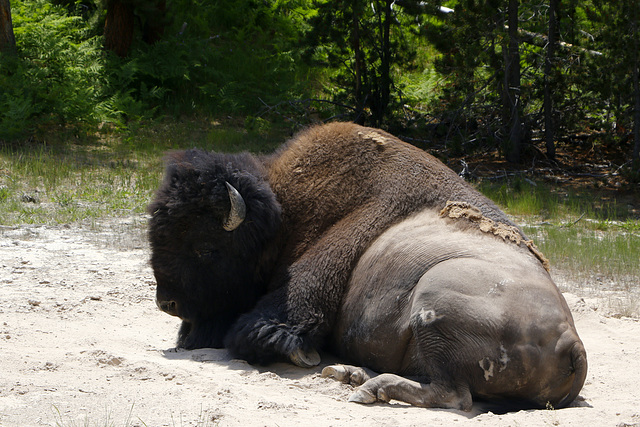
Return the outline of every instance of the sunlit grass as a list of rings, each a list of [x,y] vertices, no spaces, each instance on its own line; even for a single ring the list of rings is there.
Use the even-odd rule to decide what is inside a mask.
[[[127,134],[106,134],[80,137],[70,135],[66,140],[62,136],[48,137],[37,143],[29,142],[19,146],[0,146],[0,225],[33,224],[61,224],[95,220],[104,217],[118,217],[143,214],[162,178],[164,154],[169,150],[196,147],[209,150],[229,152],[248,150],[256,152],[270,152],[285,138],[278,129],[270,133],[245,131],[242,126],[221,126],[217,123],[173,122],[138,128]]]
[[[96,151],[95,147],[49,146],[33,144],[25,147],[3,147],[0,151],[0,185],[3,197],[0,201],[0,224],[7,225],[26,223],[69,223],[109,215],[118,216],[144,212],[144,207],[160,179],[161,163],[159,157],[142,156],[138,153],[121,153],[111,150]],[[128,158],[126,162],[121,161],[125,154]]]
[[[614,290],[628,290],[632,287],[638,287],[640,276],[640,222],[629,220],[624,226],[612,227],[605,230],[591,229],[589,225],[581,226],[566,227],[549,225],[545,226],[530,226],[524,227],[524,231],[532,238],[547,257],[555,268],[570,272],[575,276],[588,281],[592,276],[600,278],[618,278],[610,287]]]
[[[536,183],[522,179],[517,179],[507,183],[481,183],[479,187],[483,193],[495,201],[522,226],[523,230],[549,259],[552,267],[552,274],[562,290],[596,297],[610,315],[640,317],[640,220],[631,214],[626,205],[618,204],[615,199],[605,200],[588,191],[580,192],[562,190],[541,182]]]
[[[626,206],[618,204],[616,200],[599,200],[588,188],[580,191],[560,189],[543,182],[536,182],[523,178],[517,178],[511,181],[497,182],[482,181],[479,185],[480,191],[493,200],[510,214],[516,216],[527,216],[539,221],[560,222],[583,217],[605,223],[609,221],[629,218],[629,213]]]
[[[481,191],[497,203],[522,226],[525,233],[529,235],[557,268],[576,272],[595,271],[608,277],[619,276],[640,276],[640,220],[631,216],[626,206],[621,206],[614,200],[603,201],[591,193],[578,193],[555,190],[546,184],[517,180],[510,183],[479,185]]]

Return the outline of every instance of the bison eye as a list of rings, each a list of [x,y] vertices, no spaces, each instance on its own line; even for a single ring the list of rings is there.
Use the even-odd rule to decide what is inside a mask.
[[[194,249],[194,254],[199,258],[207,257],[211,257],[215,254],[215,250],[211,248],[206,248],[202,247],[204,248],[198,248]]]

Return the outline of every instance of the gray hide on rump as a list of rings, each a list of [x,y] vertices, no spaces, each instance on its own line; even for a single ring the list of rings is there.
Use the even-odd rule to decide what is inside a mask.
[[[580,390],[586,371],[586,359],[568,307],[543,265],[527,247],[508,242],[465,221],[441,217],[435,210],[427,209],[390,228],[376,240],[360,259],[353,271],[332,337],[332,343],[341,355],[356,364],[381,372],[392,372],[400,376],[418,378],[423,384],[387,375],[368,380],[353,398],[358,401],[377,400],[379,395],[408,402],[418,406],[442,406],[470,410],[472,396],[485,399],[528,402],[540,407],[550,405],[561,407],[571,402]]]

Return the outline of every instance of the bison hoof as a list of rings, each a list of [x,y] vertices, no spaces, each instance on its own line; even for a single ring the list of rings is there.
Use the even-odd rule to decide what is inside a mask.
[[[323,368],[321,375],[322,378],[331,378],[346,384],[350,383],[350,375],[345,366],[341,365],[334,365]]]
[[[321,361],[320,355],[313,349],[305,353],[305,352],[298,348],[292,352],[289,356],[291,362],[298,366],[305,368],[310,368],[318,365]]]
[[[369,379],[369,375],[362,368],[346,365],[332,365],[324,368],[322,372],[322,377],[327,378],[332,378],[346,384],[350,384],[355,387],[357,387],[361,385]]]
[[[358,389],[349,397],[348,402],[354,402],[364,404],[371,404],[376,402],[377,400],[376,396],[362,389]]]

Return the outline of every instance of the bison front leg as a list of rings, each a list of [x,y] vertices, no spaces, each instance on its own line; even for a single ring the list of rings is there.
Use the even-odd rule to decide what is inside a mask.
[[[472,407],[472,397],[468,387],[454,387],[448,384],[435,381],[425,384],[393,374],[382,374],[367,381],[350,396],[349,401],[366,404],[370,404],[379,401],[388,402],[392,399],[408,403],[415,406],[421,407],[455,409],[470,411]]]
[[[295,364],[306,368],[321,363],[316,349],[322,346],[325,338],[330,331],[343,298],[344,291],[355,262],[370,243],[399,214],[391,208],[384,207],[398,204],[382,200],[374,203],[369,203],[346,216],[336,223],[312,244],[280,275],[276,277],[273,287],[277,289],[263,297],[252,311],[240,317],[228,333],[225,343],[235,357],[243,358],[251,363],[266,363],[286,357]],[[378,214],[385,210],[385,215]]]
[[[251,363],[267,364],[277,360],[288,359],[296,365],[307,368],[318,365],[321,359],[314,347],[304,340],[303,326],[287,323],[287,315],[281,310],[285,305],[283,301],[286,301],[285,289],[281,288],[266,296],[261,301],[258,308],[241,316],[231,328],[225,339],[225,345],[235,357],[241,358]]]

